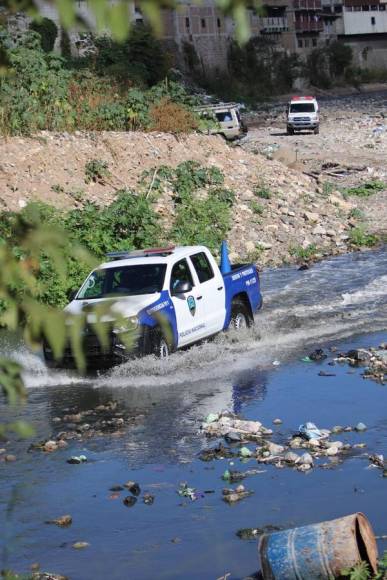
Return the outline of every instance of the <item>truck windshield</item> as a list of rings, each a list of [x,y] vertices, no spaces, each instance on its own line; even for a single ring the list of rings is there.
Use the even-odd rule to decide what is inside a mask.
[[[138,265],[115,267],[101,269],[94,271],[84,283],[77,297],[78,300],[85,299],[96,299],[108,297],[141,295],[161,292],[163,286],[166,268],[166,264],[148,264],[144,265]]]
[[[311,113],[315,112],[315,107],[314,103],[296,103],[290,105],[290,113]]]

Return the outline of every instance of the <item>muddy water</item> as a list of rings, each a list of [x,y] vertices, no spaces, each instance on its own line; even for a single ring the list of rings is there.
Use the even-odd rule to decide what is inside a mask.
[[[123,366],[99,377],[80,378],[73,374],[48,372],[40,358],[9,342],[2,349],[25,364],[25,379],[29,389],[29,403],[24,413],[37,428],[36,440],[43,439],[59,429],[52,420],[70,407],[88,409],[112,399],[137,421],[122,437],[108,436],[70,443],[68,448],[49,455],[39,452],[27,453],[28,442],[11,441],[6,448],[17,455],[16,463],[0,463],[0,565],[25,572],[33,562],[39,562],[44,570],[56,571],[75,579],[214,579],[231,572],[230,580],[241,578],[258,570],[256,541],[242,541],[234,534],[241,527],[260,527],[267,524],[290,526],[325,520],[356,511],[366,512],[378,534],[386,534],[386,481],[379,470],[369,468],[368,453],[387,453],[387,388],[361,378],[361,370],[340,366],[327,366],[333,355],[322,363],[306,364],[299,359],[317,346],[342,350],[359,345],[375,345],[387,338],[387,250],[383,249],[370,253],[360,253],[323,262],[302,273],[293,268],[263,272],[262,279],[265,303],[254,330],[242,336],[222,335],[214,341],[172,356],[168,363],[146,358]],[[230,460],[201,463],[197,454],[210,443],[197,432],[205,414],[226,408],[259,420],[268,426],[279,415],[284,424],[275,428],[274,440],[280,442],[297,430],[298,425],[310,419],[323,428],[365,422],[369,428],[364,434],[348,433],[338,437],[345,442],[367,444],[332,469],[317,468],[308,474],[266,466],[264,472],[244,481],[255,494],[232,508],[221,501],[222,475]],[[155,495],[154,505],[145,505],[140,498],[133,508],[123,506],[124,491],[115,500],[108,488],[130,480],[138,481],[143,490]],[[195,502],[179,497],[176,491],[182,480],[205,493]],[[45,525],[45,521],[67,513],[73,516],[73,525],[66,529]],[[85,453],[89,461],[82,465],[67,465],[68,456]],[[231,469],[256,468],[253,459],[243,466],[237,458]],[[76,541],[86,541],[91,545],[81,552],[70,547]],[[334,371],[335,377],[318,377],[319,370]]]

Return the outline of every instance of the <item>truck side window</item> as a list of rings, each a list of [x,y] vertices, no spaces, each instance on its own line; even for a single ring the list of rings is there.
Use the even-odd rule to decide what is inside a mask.
[[[203,283],[213,278],[214,274],[211,266],[205,253],[201,252],[190,257],[195,269],[199,279],[200,283]]]
[[[193,287],[194,285],[191,273],[186,259],[183,259],[175,264],[172,269],[171,276],[170,289],[171,293],[174,290],[178,283],[183,282],[189,282]]]

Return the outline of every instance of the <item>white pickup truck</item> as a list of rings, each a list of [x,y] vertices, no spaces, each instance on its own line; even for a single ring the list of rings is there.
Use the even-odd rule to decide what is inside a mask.
[[[155,354],[166,358],[170,352],[210,337],[232,325],[237,329],[252,325],[254,321],[254,314],[263,306],[258,271],[254,264],[231,267],[225,246],[223,247],[221,270],[210,252],[205,246],[185,247],[157,248],[128,252],[116,252],[107,255],[111,260],[101,265],[90,274],[65,310],[71,314],[88,313],[94,304],[99,302],[114,301],[114,307],[136,330],[135,346],[129,353],[120,335],[126,328],[112,328],[110,334],[110,345],[107,352],[102,350],[92,324],[92,314],[88,317],[83,339],[85,353],[89,366],[104,366],[121,362],[135,355]],[[57,363],[49,346],[44,345],[44,355],[49,366],[72,366],[73,360],[71,349],[67,348],[61,362]]]

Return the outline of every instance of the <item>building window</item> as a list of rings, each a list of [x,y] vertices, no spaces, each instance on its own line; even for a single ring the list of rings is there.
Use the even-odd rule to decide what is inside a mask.
[[[305,47],[305,48],[309,48],[309,39],[305,39],[304,43]]]
[[[185,25],[187,29],[190,29],[190,21],[189,17],[186,17],[185,20]]]
[[[206,28],[206,21],[203,17],[201,20],[201,26],[202,28]]]
[[[371,5],[370,10],[372,11],[376,11],[378,10],[378,6],[376,5]]]
[[[375,17],[371,17],[371,25],[375,25],[376,24]]]
[[[298,39],[298,48],[302,48],[303,46],[302,39]]]
[[[312,46],[315,47],[317,46],[317,40],[318,39],[314,38],[312,40]]]
[[[220,30],[221,26],[221,22],[220,18],[217,18],[217,26]]]
[[[385,11],[386,9],[386,5],[384,4],[380,4],[379,7],[379,11]]]
[[[337,13],[342,13],[343,9],[343,6],[341,5],[335,5],[334,8],[334,12]]]
[[[370,8],[369,5],[362,5],[362,11],[369,11]]]
[[[356,11],[361,11],[361,6],[354,6],[353,10]]]

